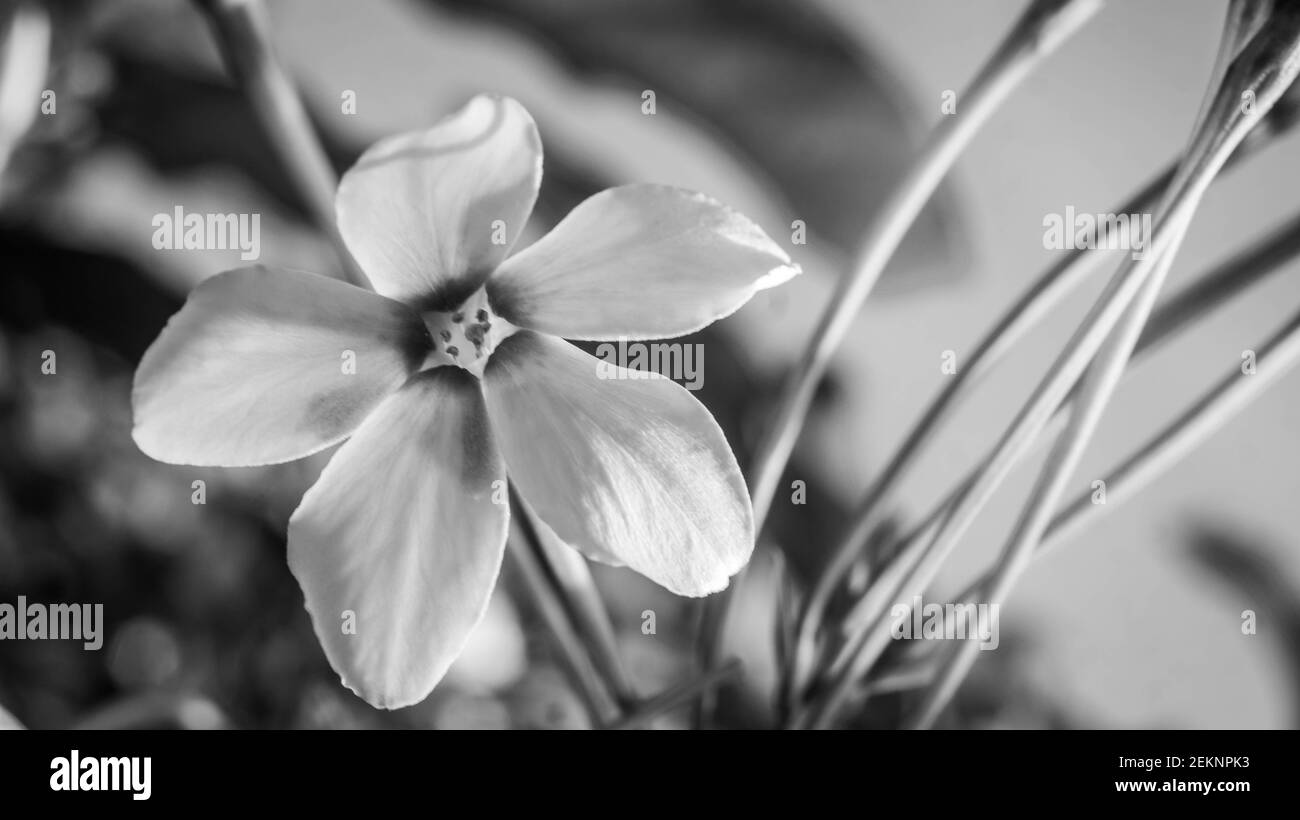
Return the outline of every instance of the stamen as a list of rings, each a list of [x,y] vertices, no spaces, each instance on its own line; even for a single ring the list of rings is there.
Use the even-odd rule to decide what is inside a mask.
[[[486,359],[496,347],[498,330],[494,330],[494,324],[501,329],[509,329],[510,323],[504,319],[498,320],[486,301],[486,294],[481,291],[450,311],[428,311],[422,315],[434,343],[431,357],[426,366],[431,367],[453,364],[480,375]]]

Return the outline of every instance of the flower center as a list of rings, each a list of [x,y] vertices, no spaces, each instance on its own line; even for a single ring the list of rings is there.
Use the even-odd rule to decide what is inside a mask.
[[[463,303],[450,312],[438,311],[425,312],[422,316],[433,342],[433,348],[426,358],[423,369],[451,364],[461,367],[481,377],[486,360],[499,342],[515,330],[510,323],[492,313],[484,290],[480,288]]]

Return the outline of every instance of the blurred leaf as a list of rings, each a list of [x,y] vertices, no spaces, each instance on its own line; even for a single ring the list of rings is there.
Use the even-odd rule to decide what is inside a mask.
[[[1242,608],[1257,612],[1257,623],[1266,625],[1261,631],[1274,635],[1276,646],[1282,651],[1291,679],[1292,705],[1292,727],[1300,726],[1300,590],[1289,584],[1285,573],[1263,546],[1220,526],[1202,525],[1192,534],[1190,546],[1190,556],[1218,582],[1245,596],[1248,605]]]
[[[80,718],[71,728],[81,731],[90,730],[158,729],[209,730],[230,728],[230,721],[221,708],[206,698],[196,694],[155,692],[137,695],[108,703]]]
[[[94,342],[121,355],[126,361],[136,361],[179,305],[181,299],[154,284],[126,260],[107,255],[61,247],[52,239],[21,229],[0,229],[0,252],[6,260],[4,298],[0,300],[0,325],[29,332],[49,323],[73,327]]]
[[[237,90],[220,79],[189,75],[163,63],[142,61],[127,55],[115,55],[114,72],[116,80],[111,94],[103,100],[97,111],[106,138],[121,142],[141,152],[159,172],[172,173],[220,163],[241,169],[251,178],[256,180],[280,205],[305,219],[306,210],[282,164],[278,161],[249,104]]]
[[[809,233],[833,245],[842,254],[851,254],[870,215],[876,210],[916,153],[920,122],[896,78],[864,44],[854,42],[813,4],[768,0],[434,0],[453,10],[492,17],[540,36],[575,72],[602,80],[611,76],[655,92],[657,109],[687,110],[694,119],[706,121],[736,152],[756,165],[786,197],[789,214],[805,221]],[[884,279],[885,288],[951,272],[965,244],[949,189],[940,189],[901,247]]]

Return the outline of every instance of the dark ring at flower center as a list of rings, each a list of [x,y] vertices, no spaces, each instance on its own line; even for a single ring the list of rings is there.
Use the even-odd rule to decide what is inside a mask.
[[[500,334],[493,331],[494,320],[500,325],[505,324],[492,314],[484,291],[480,289],[463,303],[452,311],[429,311],[421,314],[433,343],[433,349],[426,360],[425,369],[448,364],[453,364],[474,372],[481,371],[483,362],[501,339]]]

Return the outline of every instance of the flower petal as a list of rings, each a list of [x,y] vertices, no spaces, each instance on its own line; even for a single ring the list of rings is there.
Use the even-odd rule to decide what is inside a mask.
[[[624,370],[590,356],[560,339],[522,330],[503,341],[489,359],[485,375],[488,409],[512,478],[529,504],[560,538],[597,560],[607,553],[676,594],[696,597],[720,590],[747,561],[754,545],[752,511],[743,478],[720,430],[708,411],[682,387],[656,374]]]
[[[780,284],[800,272],[785,252],[748,218],[701,194],[666,186],[638,184],[608,189],[585,200],[543,238],[504,262],[488,282],[488,291],[496,310],[514,324],[567,338],[595,340],[619,338],[640,339],[673,337],[691,333],[739,309],[756,291]]]
[[[485,611],[500,568],[509,518],[504,466],[490,430],[479,381],[462,369],[443,367],[421,373],[381,405],[332,459],[289,521],[288,564],[302,587],[319,642],[344,684],[377,708],[399,708],[422,700],[441,679]],[[347,634],[350,620],[356,634]]]
[[[423,307],[450,309],[477,289],[507,254],[531,213],[540,183],[542,155],[540,140],[530,114],[514,99],[481,95],[430,129],[387,138],[373,145],[341,179],[336,201],[339,228],[347,244],[378,293]]]
[[[335,444],[352,432],[370,410],[406,380],[423,359],[430,343],[419,317],[400,303],[332,279],[307,273],[258,266],[221,273],[201,283],[147,351],[136,372],[133,391],[134,439],[144,453],[164,462],[210,466],[247,466],[295,460]]]

